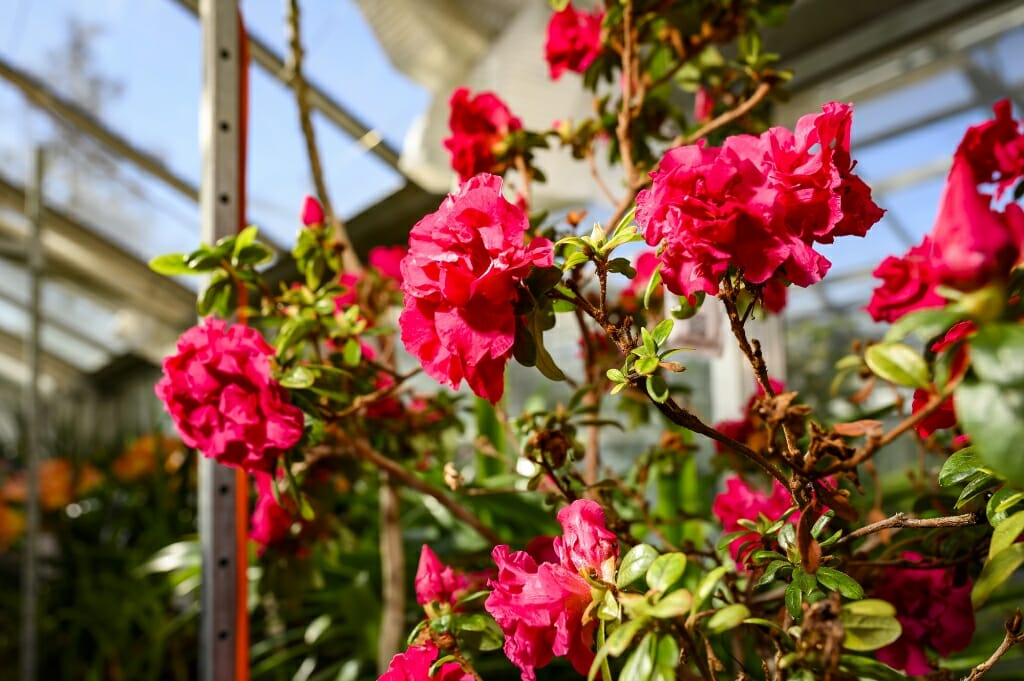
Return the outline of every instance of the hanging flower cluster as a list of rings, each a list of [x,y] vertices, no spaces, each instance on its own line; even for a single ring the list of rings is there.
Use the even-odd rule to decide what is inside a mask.
[[[427,374],[455,389],[464,378],[476,394],[496,403],[504,392],[504,368],[512,353],[516,325],[514,307],[518,294],[517,288],[534,267],[550,267],[553,262],[553,245],[547,239],[536,238],[526,245],[524,238],[529,225],[524,212],[501,196],[501,178],[486,173],[469,179],[456,193],[448,196],[437,211],[421,219],[410,232],[409,251],[401,264],[406,305],[399,319],[403,342],[410,353],[419,358]]]
[[[511,551],[508,545],[497,546],[492,554],[498,569],[498,577],[488,585],[493,589],[484,606],[505,632],[504,651],[509,659],[521,669],[523,681],[536,681],[535,669],[546,665],[556,656],[566,656],[580,674],[586,675],[594,658],[593,645],[597,619],[585,620],[585,612],[592,602],[591,587],[584,575],[607,582],[613,582],[618,549],[616,536],[606,528],[604,512],[598,504],[589,500],[577,500],[557,513],[564,535],[554,538],[550,551]]]
[[[545,48],[545,57],[548,64],[551,79],[557,81],[566,70],[582,74],[588,68],[602,51],[601,29],[604,13],[599,10],[592,13],[578,12],[570,2],[560,11],[553,14],[548,24]]]
[[[177,353],[167,357],[163,364],[163,378],[156,384],[156,394],[164,404],[184,442],[223,464],[240,467],[248,471],[272,471],[282,453],[296,444],[302,436],[304,419],[301,410],[289,403],[288,393],[271,377],[270,359],[275,352],[256,329],[208,317],[200,324],[186,331],[177,341]]]
[[[1015,185],[1024,173],[1024,123],[1012,119],[1008,99],[995,104],[996,119],[969,128],[955,154],[932,231],[900,258],[887,257],[873,273],[883,282],[875,290],[866,309],[876,321],[893,321],[914,310],[942,306],[945,302],[937,287],[944,286],[964,292],[972,292],[993,283],[1005,284],[1013,267],[1021,263],[1024,252],[1024,212],[1018,204],[1009,201],[1001,211],[993,207],[993,199],[998,203],[1006,189]],[[996,185],[993,196],[978,185]]]
[[[794,132],[777,126],[756,137],[744,134],[728,138],[722,147],[708,147],[703,143],[675,148],[666,153],[657,170],[651,173],[652,186],[638,195],[636,219],[648,244],[661,247],[662,275],[667,289],[675,294],[688,296],[700,292],[717,295],[721,278],[731,270],[738,271],[746,283],[757,285],[793,284],[806,287],[822,279],[831,263],[812,246],[832,243],[835,237],[850,235],[863,236],[884,214],[871,199],[869,187],[852,172],[854,164],[850,156],[850,130],[852,110],[849,105],[833,102],[825,105],[822,112],[801,117]]]
[[[449,126],[452,134],[442,142],[451,155],[451,165],[462,182],[480,173],[501,173],[505,168],[498,161],[499,154],[495,152],[509,134],[522,129],[522,121],[512,114],[506,104],[493,92],[483,92],[471,97],[469,89],[463,87],[455,90],[451,96]]]

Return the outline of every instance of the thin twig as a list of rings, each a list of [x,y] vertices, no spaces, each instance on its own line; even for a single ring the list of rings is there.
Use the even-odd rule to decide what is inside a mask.
[[[723,113],[710,121],[689,135],[680,135],[673,140],[672,146],[676,146],[692,144],[713,132],[743,117],[759,104],[768,95],[772,88],[771,83],[763,82],[755,90],[744,102],[735,108]]]
[[[985,674],[1014,646],[1024,642],[1024,636],[1021,632],[1022,616],[1018,608],[1013,617],[1005,622],[1006,633],[1002,642],[987,660],[974,667],[968,676],[964,677],[964,681],[975,681]]]
[[[335,213],[328,194],[312,121],[311,110],[307,96],[307,84],[303,76],[302,67],[304,52],[301,41],[300,22],[300,14],[298,0],[288,0],[287,28],[289,52],[287,63],[290,83],[294,92],[299,113],[300,123],[310,164],[310,169],[317,195],[323,207],[328,223],[333,225],[337,239],[343,244],[342,260],[345,271],[357,273],[363,268],[353,248],[343,221]]]
[[[918,529],[925,528],[962,527],[977,525],[983,520],[981,514],[972,512],[955,516],[948,516],[936,518],[926,518],[922,519],[909,517],[904,512],[898,512],[889,518],[870,524],[853,531],[839,540],[837,544],[847,543],[855,539],[888,529],[914,528]]]
[[[592,149],[588,148],[585,153],[586,157],[592,177],[600,190],[603,194],[613,206],[618,203],[618,199],[616,199],[610,189],[601,176],[597,166],[596,157]]]

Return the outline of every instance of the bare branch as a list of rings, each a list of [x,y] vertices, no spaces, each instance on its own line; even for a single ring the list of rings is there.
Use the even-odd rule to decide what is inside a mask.
[[[840,539],[838,544],[847,543],[855,539],[888,529],[896,529],[907,528],[924,529],[948,527],[966,527],[980,524],[984,518],[981,514],[972,512],[955,516],[922,519],[908,517],[904,512],[899,512],[889,518],[861,527]]]

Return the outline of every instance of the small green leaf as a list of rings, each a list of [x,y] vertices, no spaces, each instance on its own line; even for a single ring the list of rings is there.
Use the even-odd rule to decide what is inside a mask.
[[[764,572],[755,585],[758,587],[768,584],[775,580],[777,573],[784,568],[792,568],[792,564],[785,560],[774,560],[766,567]]]
[[[612,368],[607,370],[606,375],[609,380],[615,383],[622,383],[626,381],[626,377],[621,370],[616,368]]]
[[[662,281],[661,268],[661,262],[660,259],[651,275],[645,290],[643,300],[644,309],[650,309],[651,300],[654,295],[655,291],[657,291]]]
[[[858,600],[864,598],[864,592],[862,587],[851,577],[840,571],[825,567],[819,567],[816,573],[818,582],[827,588],[834,591],[839,591],[843,596],[852,600]]]
[[[839,668],[852,674],[865,681],[905,681],[906,675],[881,662],[871,658],[845,654],[840,656]]]
[[[237,257],[243,249],[253,244],[258,234],[258,228],[253,225],[249,225],[236,235],[232,253],[233,257]]]
[[[938,479],[940,485],[945,487],[961,483],[974,475],[982,466],[981,460],[975,452],[974,448],[969,446],[959,450],[951,455],[942,466]]]
[[[660,556],[652,562],[646,573],[646,582],[652,590],[664,592],[671,588],[682,577],[686,564],[686,555],[681,553],[669,553]]]
[[[586,252],[578,250],[568,254],[562,267],[563,271],[567,273],[576,267],[591,260]]]
[[[750,612],[746,605],[739,603],[735,603],[726,606],[715,613],[708,621],[706,625],[708,633],[713,634],[718,634],[732,629],[739,625],[746,619],[750,617]]]
[[[650,609],[650,616],[660,619],[672,619],[684,616],[690,611],[694,601],[691,593],[685,589],[680,589],[669,593],[662,598]]]
[[[703,576],[697,587],[693,605],[694,612],[700,608],[712,594],[720,581],[728,571],[727,566],[720,566],[713,569]]]
[[[990,544],[989,557],[989,562],[995,556],[1014,544],[1024,530],[1024,511],[1019,511],[1000,523],[993,532]]]
[[[666,342],[674,327],[674,319],[668,318],[661,321],[654,329],[651,335],[656,344],[660,346]]]
[[[997,589],[1009,579],[1024,561],[1024,543],[1014,543],[995,554],[986,562],[979,577],[975,583],[971,596],[972,603],[975,609],[980,608]]]
[[[1002,475],[1019,486],[1024,485],[1024,456],[1021,456],[1020,447],[1024,440],[1024,419],[1020,418],[1024,411],[1024,388],[1010,387],[988,382],[980,382],[974,379],[966,379],[955,391],[954,397],[956,412],[963,428],[970,437],[973,447],[983,462],[995,472]]]
[[[240,266],[250,266],[254,267],[269,262],[273,259],[273,252],[266,246],[260,243],[256,243],[245,247],[236,254],[233,259],[234,264]]]
[[[349,338],[346,342],[343,349],[343,360],[346,365],[352,367],[358,366],[362,358],[363,354],[362,348],[359,342],[354,338]]]
[[[198,273],[188,266],[185,254],[174,253],[158,256],[149,261],[149,265],[150,269],[159,274],[166,276],[190,275]]]
[[[306,628],[304,635],[304,640],[306,644],[311,646],[315,644],[330,626],[332,621],[330,615],[324,614],[315,618]]]
[[[536,346],[536,365],[541,374],[550,380],[555,381],[562,381],[566,380],[566,376],[554,361],[550,354],[543,344],[543,331],[541,323],[541,314],[537,312],[529,316],[531,323],[531,330]]]
[[[634,371],[638,374],[644,376],[651,375],[658,367],[660,362],[658,357],[654,355],[647,355],[638,358],[634,364]]]
[[[631,548],[623,558],[616,579],[616,588],[623,589],[633,584],[643,577],[659,555],[656,549],[648,544],[641,543]]]
[[[868,347],[865,353],[865,361],[873,373],[881,378],[894,384],[918,388],[927,388],[930,384],[928,367],[923,358],[914,350],[908,346],[900,343],[880,343]]]
[[[964,317],[964,313],[945,308],[929,308],[913,311],[903,316],[892,325],[884,338],[885,342],[892,342],[901,340],[912,332],[924,341],[928,341],[944,332]]]
[[[844,605],[840,613],[840,619],[844,626],[845,634],[844,647],[850,650],[861,651],[871,651],[885,646],[897,640],[902,633],[902,628],[895,615],[895,608],[887,602],[877,599],[866,599],[852,602]]]
[[[307,367],[302,365],[296,365],[286,371],[279,381],[280,385],[286,388],[297,389],[302,389],[311,387],[314,383],[316,378],[314,372]]]
[[[654,632],[648,632],[627,659],[619,676],[622,679],[635,679],[639,681],[650,681],[653,674],[656,639]]]
[[[670,395],[669,387],[663,377],[659,375],[649,375],[646,380],[646,388],[647,392],[653,401],[659,404],[664,404],[668,399]]]
[[[1013,385],[1020,386],[1024,385],[1024,325],[1018,323],[984,324],[970,340],[970,352],[971,366],[981,379],[987,382],[1007,386]]]
[[[786,608],[790,616],[794,619],[799,618],[802,612],[801,608],[802,594],[801,590],[795,582],[788,585],[784,592],[784,596]]]
[[[657,345],[652,334],[643,326],[641,329],[641,334],[642,346],[646,355],[653,356],[657,355]]]
[[[618,657],[626,650],[635,636],[645,624],[645,621],[641,619],[629,620],[616,628],[608,638],[607,642],[608,652],[612,657]]]
[[[793,584],[804,593],[810,593],[817,585],[817,580],[816,576],[807,572],[800,568],[795,568],[793,575]]]

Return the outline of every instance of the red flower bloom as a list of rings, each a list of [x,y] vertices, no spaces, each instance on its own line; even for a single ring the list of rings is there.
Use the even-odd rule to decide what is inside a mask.
[[[927,674],[934,669],[925,655],[925,646],[930,646],[943,658],[968,646],[976,628],[970,596],[972,585],[970,578],[963,584],[955,584],[953,568],[922,569],[886,568],[874,591],[874,596],[889,602],[895,607],[903,630],[900,639],[876,652],[880,661],[913,675]],[[920,562],[921,555],[905,551],[902,558]]]
[[[414,583],[417,600],[418,604],[425,605],[434,601],[445,603],[454,604],[459,597],[467,591],[469,582],[464,575],[443,564],[429,547],[423,544]]]
[[[941,404],[938,409],[916,424],[917,433],[923,438],[927,438],[937,430],[951,428],[957,425],[957,417],[952,396]],[[930,400],[932,396],[931,392],[925,389],[916,389],[913,395],[912,412],[915,414],[921,411]]]
[[[739,477],[732,477],[726,480],[726,491],[716,496],[712,506],[712,512],[720,521],[726,533],[744,530],[738,521],[742,519],[756,521],[759,515],[763,515],[774,522],[793,504],[789,491],[777,480],[773,480],[773,487],[770,495],[751,487]],[[742,564],[753,551],[762,547],[757,534],[751,532],[736,538],[730,544],[730,553],[737,564]],[[799,512],[790,515],[790,521],[795,522],[799,519]]]
[[[558,80],[566,70],[582,73],[588,68],[602,51],[601,36],[601,25],[605,14],[601,11],[597,11],[592,14],[577,12],[570,1],[561,11],[553,13],[547,29],[547,39],[545,47],[545,56],[549,66],[550,76],[553,80]]]
[[[801,117],[794,132],[774,127],[758,137],[739,135],[728,138],[722,148],[710,148],[701,144],[668,150],[657,170],[651,173],[652,187],[638,194],[636,219],[648,244],[661,247],[662,273],[666,288],[681,296],[701,291],[717,295],[720,278],[732,268],[741,272],[744,280],[754,285],[767,284],[774,309],[785,303],[777,285],[786,283],[807,286],[820,280],[831,266],[828,260],[812,248],[815,243],[831,243],[836,236],[863,235],[884,213],[871,201],[869,188],[853,174],[849,148],[851,110],[848,105],[826,103],[822,113]]]
[[[257,552],[260,556],[266,551],[268,547],[287,538],[291,527],[295,520],[293,513],[277,502],[274,497],[272,487],[275,483],[271,474],[261,471],[255,471],[253,475],[254,483],[257,493],[257,501],[250,519],[250,539],[258,544]]]
[[[504,169],[496,166],[495,147],[511,133],[522,128],[522,120],[512,115],[506,104],[492,92],[483,92],[471,98],[468,88],[457,88],[450,99],[451,111],[449,125],[452,135],[444,140],[444,146],[452,155],[452,167],[463,182],[480,173],[500,172]]]
[[[387,671],[379,677],[378,681],[472,681],[472,676],[464,672],[458,662],[451,662],[443,664],[433,676],[429,672],[430,668],[437,659],[439,652],[436,646],[431,641],[427,640],[423,644],[411,646],[403,653],[396,654],[392,659]]]
[[[929,236],[922,243],[909,249],[902,257],[890,256],[884,259],[874,271],[873,276],[883,281],[874,291],[871,300],[865,308],[875,321],[893,322],[909,312],[920,309],[944,306],[945,300],[935,290],[938,284],[932,260],[932,245]]]
[[[976,184],[985,184],[997,181],[996,197],[998,197],[1024,174],[1024,121],[1013,120],[1010,100],[1004,99],[992,106],[996,118],[969,128],[956,152],[956,156],[962,158],[969,164]]]
[[[223,464],[240,467],[249,471],[271,471],[282,453],[297,443],[302,436],[304,419],[301,411],[289,403],[288,394],[271,376],[270,361],[275,352],[257,331],[242,325],[229,325],[221,320],[209,318],[185,332],[178,340],[177,353],[166,358],[163,364],[164,375],[155,388],[186,444]]]
[[[401,261],[409,250],[404,246],[397,245],[389,247],[378,246],[371,249],[368,255],[368,262],[370,267],[378,271],[383,278],[395,280],[400,286],[402,282]]]
[[[308,227],[323,224],[325,217],[323,209],[320,203],[316,198],[307,195],[304,199],[301,217],[302,224]]]
[[[1024,210],[1015,203],[1010,203],[1002,213],[990,209],[990,196],[979,193],[971,169],[966,160],[956,157],[948,177],[935,225],[931,233],[935,274],[938,282],[965,291],[973,291],[995,280],[1006,280],[1012,267],[1020,260],[1024,236]]]
[[[547,239],[536,238],[526,245],[523,237],[529,226],[525,214],[501,196],[501,178],[484,173],[469,180],[454,194],[448,196],[437,211],[421,219],[411,230],[409,251],[401,265],[406,305],[398,321],[407,350],[420,359],[427,374],[455,389],[464,377],[475,394],[497,403],[504,391],[504,368],[511,355],[515,332],[514,304],[518,296],[517,288],[534,267],[547,267],[553,264],[553,245]]]
[[[558,562],[541,560],[524,551],[511,551],[507,545],[496,546],[492,555],[498,567],[498,578],[489,583],[493,590],[484,606],[505,632],[505,655],[520,668],[522,681],[535,681],[535,669],[546,665],[556,656],[566,656],[578,672],[585,675],[594,659],[593,644],[597,620],[582,621],[592,599],[590,586],[582,574],[589,573],[598,579],[611,582],[614,578],[618,547],[615,535],[606,529],[604,513],[598,504],[589,500],[577,500],[559,512],[558,519],[563,528],[563,536],[554,538],[553,549]]]

